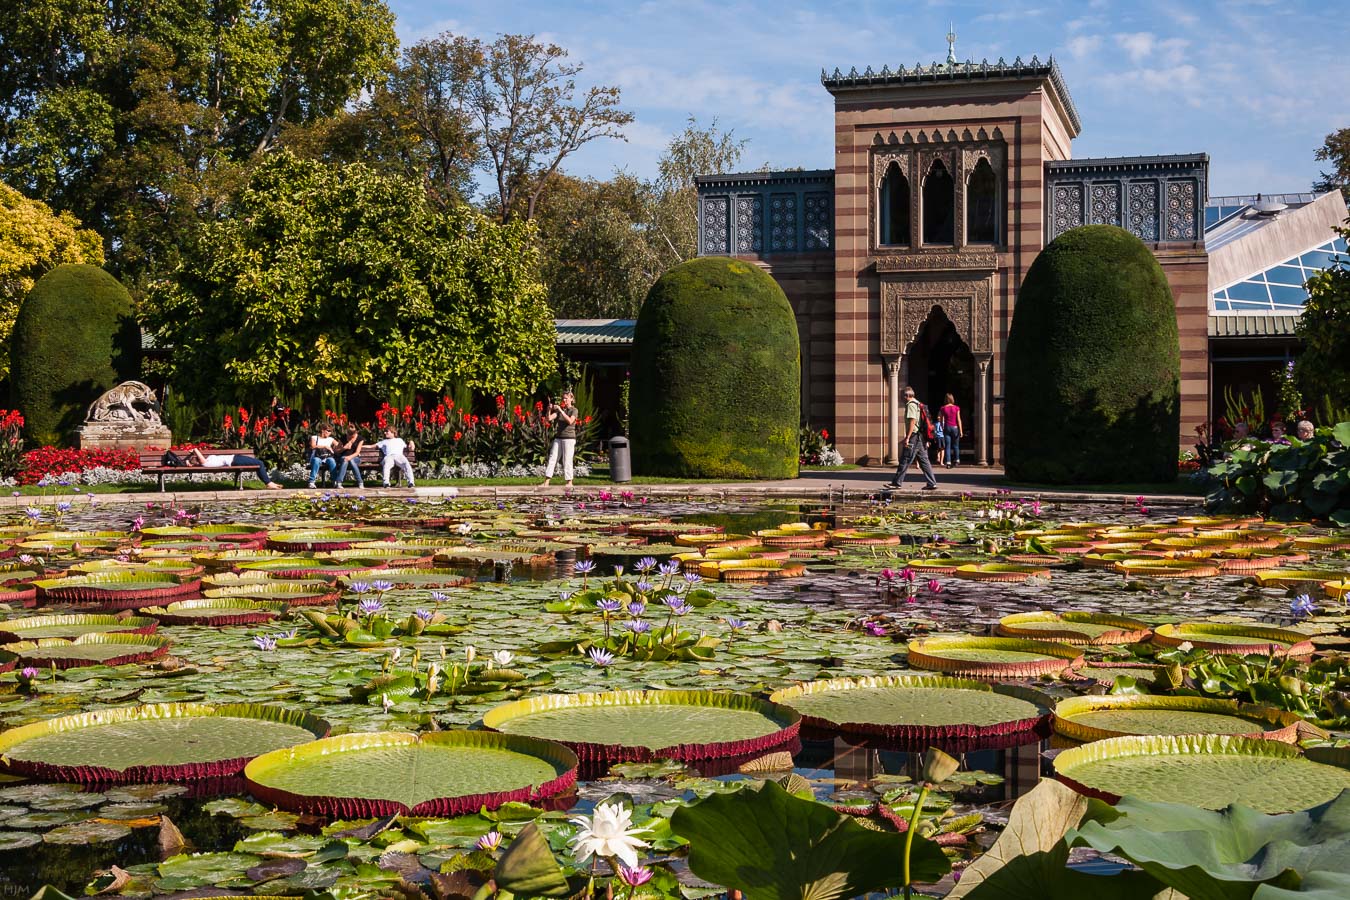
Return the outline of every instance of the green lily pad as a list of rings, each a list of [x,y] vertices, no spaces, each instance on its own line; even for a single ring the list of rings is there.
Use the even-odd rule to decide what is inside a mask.
[[[43,840],[48,843],[80,846],[121,840],[131,835],[133,829],[121,823],[93,820],[57,827],[43,835]]]
[[[1054,729],[1070,739],[1088,741],[1130,735],[1223,734],[1257,736],[1275,740],[1294,741],[1297,736],[1297,725],[1302,719],[1297,714],[1267,707],[1240,704],[1234,701],[1208,698],[1135,695],[1070,697],[1055,706]]]

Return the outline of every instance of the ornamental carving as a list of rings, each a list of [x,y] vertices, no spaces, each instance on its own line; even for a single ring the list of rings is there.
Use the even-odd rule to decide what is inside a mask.
[[[987,159],[1000,184],[1007,185],[1007,148],[1000,130],[995,127],[992,139],[983,127],[973,133],[966,127],[959,136],[954,129],[932,131],[932,142],[921,132],[917,142],[908,130],[898,143],[893,132],[888,138],[876,133],[873,139],[870,158],[869,227],[871,247],[880,247],[878,200],[882,183],[891,164],[896,163],[908,182],[910,193],[910,222],[914,239],[921,241],[923,184],[935,160],[941,160],[954,182],[954,212],[953,245],[959,248],[965,245],[966,212],[965,207],[966,181],[981,158]],[[1007,203],[1007,192],[1000,192],[1001,202]],[[1007,214],[1000,210],[1000,221]]]
[[[729,202],[727,197],[709,197],[703,201],[703,254],[729,254],[729,225],[728,220]]]
[[[877,257],[876,264],[878,272],[900,272],[916,270],[932,271],[953,270],[994,270],[997,266],[997,257],[995,253],[986,251],[960,251],[922,253],[892,254]]]
[[[736,254],[758,254],[762,249],[763,215],[763,197],[759,195],[737,196],[736,203]]]
[[[1196,186],[1194,181],[1169,181],[1166,186],[1167,205],[1166,210],[1165,240],[1171,241],[1198,240],[1195,208]]]
[[[1053,190],[1052,205],[1053,237],[1084,223],[1083,213],[1084,209],[1083,185],[1078,183],[1056,185]]]
[[[1128,186],[1128,230],[1146,242],[1156,241],[1158,233],[1158,185],[1156,181],[1131,182]]]
[[[797,234],[797,196],[794,192],[793,193],[773,194],[770,201],[770,236],[769,243],[771,252],[794,252],[798,249]]]
[[[809,192],[804,196],[804,238],[805,250],[829,250],[832,246],[832,213],[831,194],[827,192]]]
[[[1090,190],[1089,220],[1091,224],[1121,225],[1120,184],[1115,182],[1092,184]]]
[[[956,328],[958,334],[972,352],[991,352],[992,309],[991,304],[991,277],[972,280],[886,281],[882,283],[880,340],[882,356],[898,356],[906,353],[935,307],[940,307]]]

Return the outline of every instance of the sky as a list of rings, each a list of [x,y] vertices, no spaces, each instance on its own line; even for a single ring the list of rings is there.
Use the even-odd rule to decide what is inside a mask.
[[[946,58],[948,22],[954,23],[958,59],[1055,57],[1084,124],[1073,157],[1206,152],[1211,156],[1209,195],[1307,191],[1324,165],[1312,158],[1328,133],[1350,125],[1350,24],[1329,3],[1297,0],[1136,0],[1032,0],[1006,3],[854,0],[846,4],[805,0],[589,0],[390,0],[404,45],[445,32],[490,39],[505,32],[533,34],[569,50],[571,61],[585,65],[578,82],[618,86],[624,107],[635,115],[626,140],[590,144],[564,165],[569,174],[606,179],[618,168],[644,178],[653,177],[663,148],[691,115],[748,140],[741,167],[832,168],[832,98],[819,83],[821,69],[928,63]]]

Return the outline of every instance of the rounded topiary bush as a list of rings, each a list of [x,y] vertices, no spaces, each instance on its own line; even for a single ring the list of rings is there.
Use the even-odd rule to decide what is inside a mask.
[[[800,418],[800,348],[793,310],[781,288],[768,274],[753,264],[724,257],[704,257],[686,262],[665,273],[652,287],[640,311],[636,327],[631,372],[630,423],[634,468],[639,474],[684,477],[767,478],[795,477],[798,469],[798,425]]]
[[[12,402],[25,416],[25,436],[30,443],[57,444],[65,441],[84,420],[90,402],[121,381],[138,375],[139,331],[132,314],[132,302],[127,290],[111,275],[94,265],[64,264],[53,269],[38,280],[21,305],[10,341]]]
[[[1030,267],[1017,300],[1006,352],[1005,463],[1008,477],[1021,481],[1058,484],[1168,482],[1176,479],[1179,442],[1179,345],[1174,300],[1162,268],[1142,240],[1115,226],[1095,225],[1068,230],[1045,248]]]

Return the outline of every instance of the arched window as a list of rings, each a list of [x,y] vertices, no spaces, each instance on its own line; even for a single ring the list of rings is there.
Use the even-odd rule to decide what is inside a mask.
[[[878,236],[878,243],[882,245],[911,245],[910,210],[910,190],[909,183],[897,162],[892,161],[888,167],[880,188],[879,199],[880,218]]]
[[[935,160],[923,181],[923,244],[952,244],[954,240],[954,180],[941,160]]]
[[[967,216],[966,243],[998,243],[999,223],[999,212],[997,179],[987,158],[982,157],[969,177],[966,194]]]

